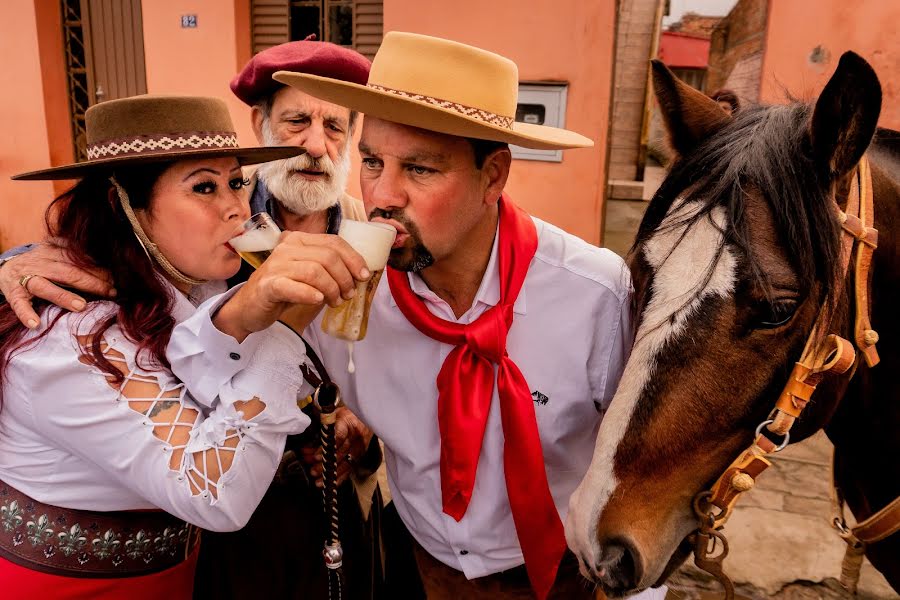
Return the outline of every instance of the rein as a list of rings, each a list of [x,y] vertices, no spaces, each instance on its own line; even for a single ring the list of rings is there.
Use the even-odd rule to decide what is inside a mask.
[[[818,384],[828,374],[853,376],[858,359],[853,343],[829,331],[834,314],[834,307],[823,307],[812,329],[802,353],[768,418],[757,426],[754,442],[726,469],[709,490],[701,492],[694,498],[693,509],[701,525],[693,537],[695,564],[718,580],[725,587],[725,600],[734,600],[734,585],[723,571],[723,562],[728,553],[727,540],[721,530],[729,518],[740,495],[754,487],[757,477],[773,463],[766,456],[779,452],[789,444],[791,428],[808,403]],[[852,260],[854,264],[854,294],[855,305],[854,342],[867,365],[872,368],[880,362],[877,351],[878,333],[870,326],[869,279],[873,252],[877,246],[878,233],[874,226],[874,204],[871,173],[868,160],[864,155],[857,168],[845,211],[834,201],[833,207],[842,227],[841,281],[846,280]],[[831,522],[848,545],[842,567],[841,584],[855,594],[865,545],[883,539],[900,530],[900,498],[853,528],[848,528],[843,518],[844,505],[839,492],[835,490],[835,516]],[[774,436],[784,438],[777,445],[762,433],[764,429]]]

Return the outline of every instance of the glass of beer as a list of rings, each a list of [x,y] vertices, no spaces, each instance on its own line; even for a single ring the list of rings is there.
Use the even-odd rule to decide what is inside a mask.
[[[244,231],[229,241],[229,246],[254,268],[259,268],[262,262],[266,260],[279,241],[281,230],[268,213],[256,213],[242,225]]]
[[[350,244],[365,260],[371,276],[367,281],[357,283],[355,296],[336,307],[326,306],[321,326],[324,332],[334,337],[352,342],[362,340],[366,335],[370,309],[374,294],[380,280],[396,236],[396,228],[383,223],[373,223],[344,219],[341,224],[338,235]]]

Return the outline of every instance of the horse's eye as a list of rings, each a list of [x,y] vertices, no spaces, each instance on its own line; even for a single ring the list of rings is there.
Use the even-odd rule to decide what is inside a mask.
[[[784,300],[777,300],[770,303],[765,301],[761,303],[756,314],[754,328],[759,329],[772,329],[780,327],[788,323],[794,315],[798,307],[798,302],[793,299],[786,299]]]

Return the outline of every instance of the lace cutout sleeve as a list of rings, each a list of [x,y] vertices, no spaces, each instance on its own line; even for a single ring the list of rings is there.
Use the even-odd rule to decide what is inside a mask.
[[[149,503],[201,527],[213,530],[234,530],[246,523],[271,481],[282,454],[286,435],[302,432],[310,421],[296,406],[296,396],[304,386],[302,379],[273,358],[286,351],[277,336],[261,343],[243,369],[222,386],[221,394],[208,409],[196,403],[183,383],[164,370],[146,370],[135,362],[134,347],[114,327],[101,342],[101,352],[123,374],[120,382],[98,369],[82,350],[87,338],[62,340],[52,352],[47,344],[16,359],[28,372],[24,379],[40,383],[31,395],[35,425],[62,446],[96,464]]]
[[[168,467],[177,472],[179,481],[186,479],[192,494],[218,498],[217,485],[220,479],[232,466],[240,442],[248,430],[256,425],[252,420],[265,409],[265,403],[256,397],[223,406],[207,418],[198,420],[199,412],[185,397],[186,391],[182,383],[175,380],[163,385],[157,376],[141,372],[134,366],[128,364],[124,355],[104,341],[101,347],[104,356],[120,370],[124,378],[120,384],[107,377],[110,386],[118,392],[117,401],[125,401],[131,409],[145,417],[143,424],[152,429],[152,435],[165,443],[164,451],[171,454]],[[90,364],[86,356],[82,355],[80,361]],[[83,347],[87,342],[86,338],[78,338]]]

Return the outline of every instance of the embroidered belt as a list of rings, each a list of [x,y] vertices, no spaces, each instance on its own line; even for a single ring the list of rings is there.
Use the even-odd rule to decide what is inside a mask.
[[[199,529],[163,511],[138,511],[98,512],[63,508],[40,503],[0,480],[0,557],[27,568],[46,573],[71,577],[116,578],[144,575],[165,570],[184,561],[199,544]]]

